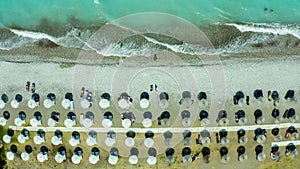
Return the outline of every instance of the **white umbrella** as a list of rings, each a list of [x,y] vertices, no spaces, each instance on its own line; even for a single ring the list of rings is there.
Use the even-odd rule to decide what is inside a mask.
[[[152,120],[148,118],[147,118],[143,120],[142,123],[144,127],[148,128],[152,126]]]
[[[51,140],[51,141],[53,145],[57,145],[62,144],[62,139],[57,137],[58,136],[53,136]]]
[[[97,144],[96,139],[92,137],[88,136],[88,138],[86,140],[87,145],[92,146],[96,144]]]
[[[49,99],[45,99],[47,100],[44,100],[43,105],[44,103],[44,107],[48,109],[49,108],[53,106],[53,102]]]
[[[209,124],[209,120],[206,118],[203,119],[199,122],[201,122],[201,126],[205,126]]]
[[[125,145],[129,147],[133,147],[135,144],[135,140],[133,138],[129,137],[128,136],[125,140]]]
[[[0,124],[1,126],[5,126],[7,121],[4,117],[0,117]]]
[[[71,128],[74,124],[74,123],[71,119],[67,119],[64,121],[64,125],[68,128]]]
[[[186,118],[182,119],[182,126],[185,127],[190,127],[191,125],[191,119],[189,118]]]
[[[220,125],[223,126],[227,126],[229,123],[229,119],[225,118],[221,118],[219,122]]]
[[[56,123],[56,121],[54,119],[50,118],[49,118],[47,122],[49,127],[55,127]]]
[[[112,121],[111,121],[108,119],[103,119],[102,122],[102,126],[106,128],[108,128],[112,126]]]
[[[229,143],[229,139],[228,139],[225,137],[224,136],[221,140],[221,143],[224,144],[228,144]]]
[[[169,104],[167,100],[163,99],[161,101],[160,99],[159,105],[161,108],[162,109],[167,109]]]
[[[14,153],[12,152],[7,152],[6,156],[9,161],[10,159],[10,161],[14,159]]]
[[[79,164],[81,160],[81,159],[82,158],[77,155],[73,155],[71,159],[71,161],[75,164]]]
[[[23,122],[20,118],[16,118],[14,121],[15,125],[18,126],[22,126]]]
[[[91,119],[87,118],[86,117],[83,121],[83,123],[84,127],[88,128],[92,126],[93,125],[93,121]]]
[[[231,158],[227,155],[225,155],[221,157],[221,161],[224,163],[228,163],[230,159]]]
[[[267,138],[263,135],[259,135],[257,139],[257,142],[260,144],[264,143],[264,142],[266,139]]]
[[[258,161],[264,161],[266,157],[267,156],[263,153],[260,153],[260,155],[259,153],[257,157]]]
[[[154,140],[151,138],[146,138],[144,141],[144,145],[149,148],[152,147],[153,147],[154,143]]]
[[[247,122],[247,118],[243,117],[239,119],[238,122],[240,125],[245,125]]]
[[[107,146],[111,147],[112,146],[115,144],[115,139],[110,138],[106,138],[105,142]]]
[[[46,155],[44,155],[41,153],[40,152],[37,156],[37,160],[40,162],[43,162],[47,160],[48,159]]]
[[[99,160],[99,156],[91,155],[89,158],[89,162],[92,164],[96,164]]]
[[[26,140],[26,139],[21,133],[18,137],[18,139],[19,143],[23,144]]]
[[[88,100],[84,99],[82,100],[81,100],[80,104],[83,109],[85,109],[89,108],[90,104],[90,102]]]
[[[199,101],[199,105],[201,108],[205,108],[208,104],[208,101],[205,99],[203,99]]]
[[[119,107],[123,109],[129,109],[130,105],[127,100],[123,99],[120,99],[118,102]]]
[[[126,129],[128,129],[131,125],[131,121],[129,119],[126,119],[122,120],[122,126]]]
[[[43,139],[39,136],[35,136],[34,139],[34,143],[40,145],[43,141]]]
[[[12,108],[18,108],[19,104],[20,103],[15,100],[12,100],[11,105]]]
[[[5,103],[1,98],[0,100],[0,109],[3,109],[5,107]]]
[[[150,165],[155,165],[157,161],[156,157],[152,156],[149,156],[147,160],[147,163]]]
[[[65,156],[60,155],[62,154],[57,153],[55,157],[55,159],[57,163],[61,163],[65,160]]]
[[[73,138],[72,137],[69,141],[69,144],[74,147],[75,145],[76,147],[79,143],[79,140],[77,140]]]
[[[186,99],[183,99],[182,103],[183,107],[188,108],[192,105],[192,99],[188,98],[184,98]]]
[[[138,157],[135,155],[133,155],[129,157],[129,163],[132,164],[137,164],[138,162]]]
[[[261,123],[265,122],[265,118],[263,117],[258,117],[257,120],[257,124],[263,124]]]
[[[140,102],[140,107],[144,109],[148,108],[150,104],[149,100],[148,100],[144,98],[145,99],[141,99]]]
[[[280,117],[276,117],[274,120],[275,123],[278,124],[282,121],[282,118]]]
[[[39,123],[39,122],[36,118],[32,118],[30,121],[31,126],[33,127],[37,127]]]
[[[21,157],[23,161],[28,161],[29,159],[29,154],[26,152],[22,152]]]
[[[210,138],[208,137],[202,137],[201,140],[202,144],[206,146],[209,145],[210,141]]]
[[[248,159],[248,156],[244,154],[243,154],[238,157],[239,161],[244,161]]]
[[[275,136],[274,139],[276,142],[280,142],[282,140],[282,136],[278,134],[278,135]]]
[[[106,99],[101,99],[99,102],[99,106],[104,109],[108,108],[109,106],[110,108],[110,101]]]
[[[30,99],[28,102],[28,107],[32,109],[34,109],[36,106],[36,104],[34,100]]]
[[[68,99],[63,99],[62,101],[62,105],[64,109],[68,109],[70,106],[70,100]]]
[[[108,160],[109,164],[114,165],[118,162],[118,158],[119,157],[110,155]]]
[[[240,136],[239,142],[240,144],[244,144],[248,142],[248,138],[243,136],[241,138]]]
[[[4,135],[3,137],[3,141],[8,144],[9,143],[11,142],[11,137],[8,135]]]

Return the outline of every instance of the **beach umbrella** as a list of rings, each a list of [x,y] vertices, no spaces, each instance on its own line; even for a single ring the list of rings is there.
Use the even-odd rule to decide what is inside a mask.
[[[47,108],[47,109],[52,107],[53,106],[53,102],[49,99],[45,99],[43,103],[45,108]]]
[[[263,97],[263,91],[260,89],[256,89],[253,94],[253,95],[256,99],[260,99],[258,98]]]
[[[156,149],[154,148],[149,148],[148,151],[148,155],[151,156],[156,157],[157,153]]]
[[[22,101],[23,97],[21,94],[16,94],[15,99],[16,101],[20,103]]]
[[[264,161],[266,157],[267,156],[263,153],[259,153],[257,156],[257,160],[260,161]]]
[[[200,120],[207,119],[208,117],[208,112],[204,110],[202,110],[202,112],[201,110],[199,114]]]
[[[118,158],[119,157],[115,156],[110,155],[108,159],[109,164],[113,165],[117,164],[118,160]]]
[[[4,111],[3,114],[4,119],[8,120],[10,117],[10,113],[8,111]]]
[[[257,141],[259,144],[263,144],[265,142],[266,138],[264,135],[260,135],[257,137]]]
[[[238,160],[242,162],[243,161],[247,160],[248,158],[249,157],[245,154],[242,154],[238,156]]]
[[[115,143],[115,138],[106,138],[106,142],[105,140],[106,145],[110,147],[114,145]]]
[[[135,142],[133,138],[131,137],[127,137],[125,140],[125,145],[129,147],[133,147],[135,144]]]
[[[229,123],[229,119],[225,118],[221,118],[219,122],[220,125],[223,126],[227,126]]]
[[[15,146],[14,144],[10,146],[10,152],[7,152],[6,156],[8,160],[13,160],[14,158],[15,152],[16,154],[18,150],[16,144]]]
[[[210,123],[209,120],[210,119],[205,118],[200,121],[201,125],[202,126],[206,126]]]
[[[127,119],[122,120],[122,126],[126,129],[128,129],[131,125],[132,124],[131,120],[126,118]]]
[[[57,152],[57,154],[55,156],[55,161],[58,163],[62,163],[66,158],[66,157]]]
[[[159,101],[159,104],[160,108],[164,110],[168,108],[169,104],[168,100],[163,99]]]
[[[79,157],[78,155],[74,155],[71,157],[71,161],[75,164],[79,164],[82,158],[83,157]]]
[[[109,93],[103,93],[100,98],[102,99],[106,99],[106,100],[110,101],[111,97]]]
[[[93,121],[91,119],[87,118],[86,117],[83,121],[83,123],[84,127],[88,128],[92,126],[93,125]]]
[[[297,140],[299,136],[300,135],[296,132],[292,133],[291,136],[292,140]]]
[[[169,156],[173,156],[175,152],[176,151],[172,148],[167,148],[165,152],[165,153],[167,157]]]
[[[207,97],[207,94],[205,92],[201,91],[199,92],[197,97],[199,101],[203,99],[205,99],[206,101]]]
[[[191,92],[189,91],[184,91],[182,94],[182,98],[191,98]]]
[[[90,102],[86,99],[82,99],[84,100],[81,100],[80,104],[83,109],[86,109],[90,107]]]
[[[119,107],[123,109],[129,109],[130,108],[130,104],[128,100],[124,99],[120,99],[118,102]]]
[[[144,109],[148,108],[150,105],[150,104],[149,100],[148,100],[144,98],[140,100],[140,107]]]
[[[1,126],[5,126],[7,121],[4,117],[0,117],[0,124]]]
[[[183,119],[182,120],[182,126],[185,127],[190,127],[192,122],[190,118],[185,118]]]
[[[43,153],[39,153],[37,156],[37,160],[40,162],[44,162],[44,161],[48,160],[48,159],[47,155],[41,154]]]
[[[53,118],[49,118],[47,122],[48,126],[51,127],[55,127],[56,123],[56,122]]]
[[[247,123],[247,119],[244,117],[240,118],[239,117],[238,123],[241,125],[245,125]]]
[[[16,109],[17,107],[18,109],[19,104],[20,103],[15,100],[12,100],[11,103],[11,107]]]
[[[244,144],[248,142],[248,138],[244,136],[240,137],[238,141],[240,144]]]
[[[28,161],[29,159],[29,154],[25,152],[22,152],[21,155],[21,159],[24,161]]]
[[[108,128],[112,126],[112,121],[108,119],[103,119],[102,122],[102,126],[106,128]]]
[[[89,161],[91,164],[95,164],[100,160],[99,156],[92,155],[89,157]]]
[[[147,163],[150,165],[155,165],[157,162],[157,160],[155,156],[149,156],[147,159]]]
[[[36,118],[32,118],[30,121],[31,126],[33,127],[37,127],[39,123],[37,119]]]
[[[4,142],[8,144],[9,143],[11,142],[11,136],[7,135],[4,135],[2,139],[3,139]]]
[[[144,99],[149,100],[149,93],[145,92],[142,92],[140,96],[140,100]]]
[[[9,102],[8,101],[8,96],[6,94],[2,94],[1,96],[1,100],[5,103]]]
[[[149,148],[152,147],[153,147],[154,143],[154,140],[151,138],[146,138],[144,141],[144,145]]]
[[[129,157],[129,163],[134,165],[138,163],[138,157],[135,155],[133,155]]]
[[[74,121],[71,120],[71,119],[67,119],[64,121],[64,125],[68,128],[70,128],[74,125]]]
[[[142,122],[143,126],[147,128],[151,127],[152,125],[152,120],[148,118],[145,118]]]
[[[110,101],[106,99],[100,99],[99,104],[100,107],[104,109],[105,109],[109,107],[110,107]]]
[[[3,109],[5,106],[5,102],[2,100],[0,100],[0,109]]]
[[[71,101],[68,99],[63,99],[62,101],[62,105],[64,109],[68,109],[70,106]]]

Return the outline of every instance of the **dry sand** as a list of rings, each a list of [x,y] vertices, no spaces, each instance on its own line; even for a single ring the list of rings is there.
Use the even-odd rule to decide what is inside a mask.
[[[213,72],[214,75],[222,75],[217,77],[211,75],[208,70],[219,70],[220,65],[214,64],[203,66],[195,58],[192,65],[188,67],[182,66],[190,63],[185,61],[184,56],[181,61],[176,57],[167,57],[159,55],[156,63],[151,58],[137,59],[126,59],[122,61],[112,58],[90,60],[86,58],[94,58],[94,53],[83,58],[83,53],[77,50],[66,50],[58,49],[38,50],[25,58],[21,53],[25,51],[1,52],[0,73],[0,89],[2,93],[7,93],[10,99],[17,93],[23,94],[24,100],[18,109],[12,109],[8,104],[3,110],[11,111],[11,118],[6,125],[12,125],[19,111],[23,110],[27,113],[28,119],[32,118],[34,111],[39,110],[43,113],[43,126],[46,126],[51,112],[55,110],[61,113],[62,120],[59,126],[63,126],[63,121],[69,110],[64,110],[60,105],[62,98],[66,92],[74,92],[76,106],[74,112],[78,115],[87,111],[79,108],[79,89],[84,86],[93,92],[95,100],[91,109],[95,114],[95,127],[101,127],[102,114],[106,111],[114,112],[114,127],[121,127],[120,109],[114,106],[121,91],[126,91],[134,98],[134,107],[133,111],[137,117],[137,122],[131,127],[141,127],[142,114],[145,110],[138,108],[139,93],[149,90],[149,84],[154,83],[158,84],[158,91],[149,93],[151,98],[156,98],[160,91],[167,91],[170,95],[170,106],[167,110],[172,113],[171,126],[180,126],[180,113],[183,109],[178,104],[181,92],[189,89],[193,94],[194,100],[200,90],[208,92],[210,102],[212,93],[219,89],[212,89],[210,82],[225,79],[224,87],[225,100],[220,99],[213,102],[220,102],[217,107],[222,107],[227,110],[231,125],[239,125],[234,122],[234,112],[240,109],[245,110],[248,120],[248,124],[254,124],[253,112],[259,107],[266,119],[265,125],[274,123],[270,115],[273,108],[272,104],[266,101],[262,103],[252,100],[253,91],[257,88],[262,88],[265,94],[270,90],[279,90],[281,99],[288,89],[294,89],[296,93],[296,99],[299,100],[299,69],[300,64],[298,56],[291,56],[283,58],[277,57],[272,58],[260,57],[221,59],[223,72]],[[238,145],[235,132],[229,132],[230,143],[225,146],[229,148],[230,162],[226,164],[221,163],[218,150],[223,145],[215,144],[214,133],[212,133],[212,144],[208,145],[211,150],[211,160],[210,164],[205,164],[201,158],[189,165],[181,164],[181,151],[184,146],[180,140],[174,139],[173,144],[176,154],[176,163],[170,166],[166,165],[164,151],[166,147],[162,143],[162,135],[156,135],[156,147],[159,153],[157,157],[158,163],[151,168],[241,168],[297,168],[300,164],[299,159],[293,159],[289,157],[283,157],[279,163],[271,161],[269,154],[273,140],[270,130],[264,145],[264,153],[268,156],[264,162],[258,162],[255,158],[255,146],[259,144],[253,140],[253,131],[248,131],[247,135],[249,142],[245,144],[248,160],[244,162],[238,162],[236,150]],[[69,145],[70,133],[64,133],[63,142],[67,149],[67,161],[61,164],[57,164],[54,159],[58,146],[52,146],[50,139],[54,133],[46,133],[46,145],[50,149],[49,160],[44,163],[37,162],[36,156],[39,151],[40,146],[36,146],[29,162],[22,162],[19,157],[26,144],[33,144],[32,138],[35,136],[35,132],[31,132],[31,139],[21,146],[15,138],[20,132],[16,132],[12,143],[18,145],[19,151],[14,161],[8,161],[8,168],[40,168],[44,167],[49,168],[150,168],[145,158],[140,159],[138,165],[130,165],[126,154],[121,158],[116,166],[112,166],[107,163],[108,149],[104,144],[105,133],[98,134],[100,152],[101,160],[95,165],[90,165],[88,161],[91,147],[85,144],[86,133],[81,133],[81,143],[84,153],[84,158],[79,165],[73,165],[70,160],[74,148]],[[32,110],[27,107],[27,102],[31,95],[23,90],[27,81],[36,83],[37,91],[41,96],[41,102],[45,99],[47,93],[52,92],[56,93],[58,98],[57,105],[49,110],[42,107]],[[232,106],[232,95],[239,89],[251,97],[250,106]],[[104,92],[112,93],[113,106],[106,110],[101,110],[98,105],[100,95]],[[194,121],[193,126],[199,126],[198,113],[203,109],[210,111],[210,119],[213,124],[215,109],[201,108],[197,104],[190,108]],[[279,106],[281,114],[287,108],[294,107],[299,117],[299,102],[286,102],[282,98]],[[117,138],[117,147],[128,153],[130,149],[124,146],[124,134],[120,134]],[[195,145],[195,139],[198,133],[193,133],[191,146],[193,154],[200,152],[203,146]],[[155,120],[162,111],[153,103],[151,110]],[[141,158],[147,152],[142,147],[140,153]],[[136,139],[143,140],[144,134],[138,134]],[[285,148],[281,147],[280,152],[284,155]],[[153,127],[157,127],[157,121],[153,122]],[[175,139],[183,135],[174,134]],[[11,144],[5,145],[7,151]],[[284,129],[279,133],[284,136]],[[174,66],[165,67],[169,63]],[[128,84],[124,86],[119,84]]]

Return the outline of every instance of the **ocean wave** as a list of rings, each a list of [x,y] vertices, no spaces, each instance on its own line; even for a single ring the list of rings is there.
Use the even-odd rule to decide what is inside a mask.
[[[300,43],[300,29],[299,25],[292,25],[272,24],[262,23],[258,24],[246,23],[242,24],[232,23],[228,23],[224,24],[217,24],[211,25],[207,28],[203,28],[202,32],[207,33],[208,37],[215,46],[215,48],[206,48],[200,45],[183,43],[184,44],[176,44],[160,40],[156,38],[145,35],[142,35],[143,41],[132,39],[130,41],[126,41],[120,45],[120,42],[108,45],[103,49],[99,49],[89,42],[90,37],[94,34],[89,30],[82,30],[75,28],[67,32],[65,36],[57,37],[44,33],[24,30],[8,29],[15,35],[0,42],[0,50],[8,50],[25,46],[36,45],[44,47],[51,47],[60,46],[70,48],[75,48],[93,50],[105,56],[118,56],[127,57],[139,55],[142,56],[153,56],[158,50],[168,50],[172,52],[193,55],[217,55],[215,54],[224,55],[235,53],[264,51],[265,50],[270,51],[270,49],[285,49],[298,47]],[[101,40],[106,41],[106,38]]]

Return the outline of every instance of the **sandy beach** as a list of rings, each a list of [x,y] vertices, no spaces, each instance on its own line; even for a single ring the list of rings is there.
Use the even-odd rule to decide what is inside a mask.
[[[103,112],[110,111],[114,114],[113,127],[121,127],[120,114],[124,111],[117,107],[117,98],[121,92],[126,91],[134,99],[132,109],[137,119],[131,128],[140,128],[144,110],[139,107],[138,101],[141,92],[146,91],[150,93],[151,106],[149,110],[153,113],[153,128],[159,127],[156,120],[162,111],[158,106],[157,99],[159,93],[164,91],[170,94],[170,105],[167,110],[171,112],[170,127],[181,127],[181,119],[180,114],[183,109],[178,103],[184,90],[188,90],[192,92],[193,99],[197,99],[198,91],[207,91],[209,106],[204,108],[199,106],[197,100],[190,109],[193,123],[192,127],[200,127],[199,114],[200,110],[208,110],[211,126],[215,125],[216,113],[223,108],[227,111],[231,126],[239,126],[234,120],[234,113],[242,108],[246,113],[248,121],[247,125],[255,125],[253,113],[257,108],[261,109],[266,120],[263,124],[275,124],[271,114],[273,107],[272,102],[268,102],[266,98],[261,102],[254,100],[253,93],[255,89],[262,88],[265,96],[268,90],[278,90],[281,99],[278,108],[282,115],[286,108],[294,108],[299,116],[298,112],[300,108],[298,102],[300,98],[299,91],[299,56],[273,57],[251,57],[245,58],[233,57],[229,58],[221,57],[221,64],[215,64],[203,65],[198,58],[190,59],[188,63],[184,58],[188,57],[158,55],[158,60],[154,62],[152,57],[119,59],[109,57],[97,59],[95,54],[88,55],[85,59],[82,54],[86,53],[75,49],[64,49],[56,48],[45,50],[40,49],[23,59],[22,50],[2,51],[0,65],[1,73],[0,80],[1,84],[0,88],[2,93],[6,93],[11,101],[15,94],[20,93],[24,97],[18,109],[13,109],[8,103],[2,111],[7,110],[12,114],[4,130],[10,125],[14,125],[13,121],[21,109],[27,113],[27,126],[35,111],[40,111],[43,117],[42,126],[45,127],[52,111],[57,111],[61,113],[61,121],[57,126],[63,127],[63,121],[70,110],[64,110],[60,104],[66,92],[73,92],[75,100],[75,112],[78,118],[80,113],[84,113],[89,110],[95,112],[95,123],[93,127],[102,128],[101,123]],[[21,131],[16,131],[12,143],[4,146],[7,151],[11,144],[17,144],[19,149],[14,161],[7,161],[9,168],[18,168],[22,166],[28,168],[39,168],[43,167],[52,168],[179,168],[272,168],[296,168],[300,164],[299,160],[284,156],[285,147],[280,147],[279,151],[283,155],[279,163],[272,161],[270,157],[271,144],[275,140],[268,129],[267,141],[263,144],[266,157],[265,161],[260,162],[255,159],[255,146],[259,144],[253,140],[253,131],[248,131],[246,135],[250,141],[244,145],[249,159],[240,163],[237,159],[236,150],[238,146],[236,132],[229,132],[228,136],[230,143],[225,146],[229,149],[230,161],[224,165],[220,160],[219,149],[224,145],[216,144],[214,137],[215,133],[211,133],[212,143],[208,146],[211,150],[211,161],[208,165],[204,163],[200,153],[200,158],[188,165],[181,163],[181,151],[184,146],[181,140],[182,133],[173,133],[172,146],[175,150],[175,164],[168,166],[165,161],[165,156],[164,152],[167,147],[163,143],[163,134],[155,134],[155,147],[158,152],[156,165],[150,167],[146,162],[147,150],[143,145],[144,133],[138,133],[136,137],[137,146],[140,151],[139,162],[136,166],[128,163],[129,148],[124,145],[125,133],[117,133],[117,142],[115,146],[119,148],[121,156],[116,166],[109,165],[107,161],[109,148],[104,144],[105,133],[98,133],[98,139],[99,143],[96,147],[100,148],[100,161],[95,165],[89,165],[88,159],[91,148],[85,142],[88,133],[81,133],[81,144],[84,154],[80,164],[75,165],[70,161],[74,148],[67,143],[71,136],[71,132],[65,132],[63,136],[63,143],[67,150],[67,160],[61,164],[56,163],[54,159],[58,146],[53,146],[50,142],[53,132],[46,133],[46,144],[49,149],[49,160],[43,163],[37,162],[36,156],[39,151],[40,145],[34,147],[30,162],[23,163],[19,156],[26,144],[34,145],[32,138],[36,135],[36,132],[30,132],[30,139],[20,146],[16,138]],[[45,99],[47,94],[53,91],[57,96],[57,105],[47,110],[42,106],[32,110],[27,107],[27,102],[32,95],[24,90],[26,81],[35,82],[36,86],[36,91],[41,97],[41,103]],[[80,108],[79,90],[83,87],[93,92],[93,106],[89,109]],[[232,96],[239,90],[250,96],[250,105],[233,105]],[[104,91],[112,94],[112,107],[104,110],[100,108],[98,104],[100,96]],[[199,132],[192,133],[192,154],[199,153],[204,146],[195,144],[195,140]],[[296,102],[285,101],[283,97],[288,89],[294,89],[296,94]],[[155,82],[158,86],[158,91],[149,92],[149,86]],[[222,97],[211,96],[217,90],[223,91]],[[279,134],[284,135],[286,129],[284,127]],[[221,82],[217,85],[211,84],[213,82]],[[214,72],[210,70],[221,70],[221,72]],[[287,119],[281,123],[290,123]],[[81,126],[77,120],[77,127]]]

